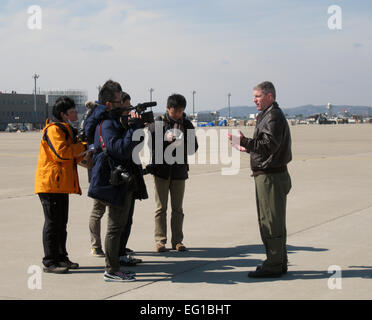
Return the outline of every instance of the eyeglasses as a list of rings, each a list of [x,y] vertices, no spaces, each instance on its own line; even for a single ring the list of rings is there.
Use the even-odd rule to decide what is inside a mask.
[[[120,103],[121,105],[122,101],[121,100],[119,101],[112,101],[109,103]]]

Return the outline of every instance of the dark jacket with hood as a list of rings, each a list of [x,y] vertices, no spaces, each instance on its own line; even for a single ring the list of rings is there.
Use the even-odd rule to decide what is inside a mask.
[[[124,206],[125,196],[129,189],[134,192],[134,198],[142,200],[148,198],[147,192],[143,177],[142,166],[134,163],[132,159],[132,153],[134,149],[141,141],[132,141],[132,136],[135,130],[142,129],[138,126],[132,126],[128,128],[123,128],[119,121],[119,116],[113,112],[107,112],[105,105],[101,109],[99,105],[88,119],[85,129],[86,133],[94,129],[90,126],[95,126],[94,145],[95,152],[93,158],[94,165],[92,171],[90,185],[88,192],[88,196],[102,201],[114,206]],[[124,184],[117,186],[113,186],[110,182],[111,169],[121,164],[128,172],[134,176],[135,182],[135,187]],[[106,152],[103,151],[100,139],[100,132],[106,147]],[[99,118],[99,124],[95,123]]]
[[[94,143],[95,130],[96,130],[97,125],[108,115],[107,106],[96,103],[91,105],[87,109],[83,117],[79,130],[79,135],[83,141],[87,141],[89,145]]]
[[[240,145],[246,148],[251,157],[251,167],[253,172],[258,171],[270,173],[280,172],[286,170],[286,165],[292,160],[291,145],[291,137],[288,123],[282,111],[275,101],[273,104],[259,114],[257,118],[257,122],[253,138],[242,137]]]
[[[194,154],[198,148],[198,142],[195,133],[195,129],[191,121],[186,118],[185,112],[180,120],[176,121],[170,118],[166,112],[164,115],[156,118],[155,123],[150,124],[149,131],[151,134],[151,146],[152,156],[151,173],[155,176],[165,179],[180,180],[184,180],[188,179],[188,174],[189,168],[187,156]],[[176,128],[183,132],[182,143],[164,141],[164,136],[167,131]],[[171,143],[180,143],[172,152],[172,156],[175,160],[175,162],[171,164],[167,163],[167,160],[164,154],[168,147],[172,148]],[[180,159],[176,156],[178,152],[182,152],[182,159]],[[189,138],[193,139],[193,143],[188,143]],[[155,148],[158,144],[160,148]]]

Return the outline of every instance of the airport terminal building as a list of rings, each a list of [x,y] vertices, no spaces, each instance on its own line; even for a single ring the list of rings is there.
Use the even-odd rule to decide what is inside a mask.
[[[36,96],[36,111],[35,113],[34,94],[1,93],[0,96],[0,130],[5,130],[9,123],[15,123],[24,124],[29,123],[34,124],[43,123],[48,116],[48,112],[46,100],[46,96],[38,94]]]
[[[5,130],[9,124],[16,124],[21,126],[25,126],[25,124],[31,124],[35,127],[42,127],[48,117],[51,117],[51,111],[52,107],[58,98],[65,95],[70,97],[75,101],[77,110],[79,114],[79,120],[85,112],[85,103],[87,100],[87,93],[83,91],[73,90],[69,90],[67,91],[47,91],[36,95],[36,110],[34,101],[35,95],[33,94],[4,93],[0,93],[0,131]]]

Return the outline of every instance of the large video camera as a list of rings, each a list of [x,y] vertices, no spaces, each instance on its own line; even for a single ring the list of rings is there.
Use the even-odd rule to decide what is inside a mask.
[[[135,110],[141,117],[144,123],[153,123],[154,121],[154,116],[153,111],[144,112],[148,109],[146,108],[153,108],[151,107],[157,106],[157,102],[144,102],[146,103],[141,103],[134,107],[132,107],[128,110]]]
[[[121,113],[122,112],[127,111],[134,111],[141,117],[137,118],[132,118],[130,115],[126,116],[121,116],[120,121],[124,128],[132,125],[135,124],[145,126],[146,123],[153,123],[154,121],[154,116],[153,111],[144,112],[149,108],[151,108],[157,105],[157,102],[144,102],[146,103],[141,103],[136,106],[128,107],[124,108],[120,108]]]

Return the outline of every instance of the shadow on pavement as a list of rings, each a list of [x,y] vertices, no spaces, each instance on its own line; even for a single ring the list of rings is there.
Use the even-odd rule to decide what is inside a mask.
[[[190,248],[185,252],[179,252],[172,250],[164,253],[148,252],[136,252],[136,255],[142,257],[145,262],[133,267],[123,267],[127,270],[131,270],[136,272],[137,281],[168,281],[182,283],[204,283],[233,284],[245,282],[264,281],[329,278],[331,275],[326,272],[319,272],[303,271],[299,272],[291,271],[286,275],[278,279],[252,279],[247,277],[248,271],[252,271],[263,260],[248,258],[254,254],[262,254],[264,259],[265,251],[263,245],[244,245],[227,248]],[[329,249],[300,246],[287,245],[287,250],[289,255],[293,254],[298,251],[310,251],[317,252],[326,251]],[[104,259],[102,267],[96,267],[83,266],[76,270],[69,271],[74,274],[89,273],[104,273]],[[150,260],[146,261],[146,257],[159,257],[159,260]],[[236,268],[248,268],[244,271],[237,271]],[[360,273],[355,269],[355,276]],[[367,273],[371,270],[363,270]]]
[[[162,253],[158,253],[153,251],[149,252],[148,251],[142,252],[135,252],[139,256],[159,256],[179,258],[191,257],[198,258],[221,258],[228,257],[234,255],[245,256],[248,254],[264,254],[265,252],[263,245],[245,245],[227,248],[190,248],[185,252],[179,252],[172,250]],[[319,248],[287,245],[287,250],[288,254],[292,254],[296,251],[312,251],[316,252],[327,251],[329,250],[324,248]]]
[[[327,271],[320,271],[302,270],[297,271],[288,271],[288,273],[280,278],[268,279],[249,279],[249,282],[265,282],[280,281],[303,280],[330,279],[334,273],[330,273]],[[368,267],[364,266],[360,269],[350,270],[342,270],[341,275],[341,279],[350,278],[355,278],[372,279],[372,266]]]

